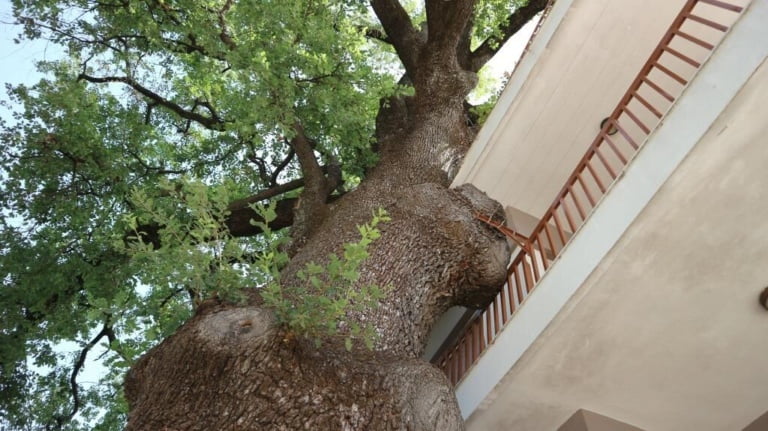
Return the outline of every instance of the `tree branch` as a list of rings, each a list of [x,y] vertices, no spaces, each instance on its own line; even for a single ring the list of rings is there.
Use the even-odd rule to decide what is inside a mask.
[[[136,160],[144,169],[146,175],[152,171],[159,175],[175,174],[179,175],[187,172],[187,170],[178,170],[166,169],[161,166],[151,166],[146,162],[135,152],[129,149],[126,149],[126,153]]]
[[[100,45],[110,50],[120,53],[123,51],[107,42],[114,40],[122,40],[123,38],[136,37],[133,35],[122,35],[112,36],[102,39],[87,39],[82,36],[76,35],[71,29],[52,26],[36,20],[30,17],[22,16],[17,18],[17,23],[29,27],[35,27],[49,31],[53,34],[61,36],[86,45]]]
[[[455,51],[459,41],[473,14],[474,0],[453,0],[447,4],[445,0],[426,0],[426,10],[428,30],[428,43],[430,51],[445,52],[445,50]]]
[[[386,33],[379,29],[366,27],[361,27],[360,30],[364,33],[367,38],[379,41],[391,45],[392,43],[391,39],[387,35]]]
[[[262,201],[299,188],[305,186],[305,180],[301,178],[262,191],[251,196],[231,202],[228,206],[229,216],[223,221],[232,237],[242,237],[258,235],[262,233],[261,227],[251,225],[251,220],[265,222],[259,214],[251,208],[250,204]],[[278,230],[294,225],[294,206],[298,203],[299,198],[288,198],[277,201],[276,208],[277,218],[267,225],[273,230]],[[161,248],[160,231],[164,227],[155,223],[137,226],[136,231],[125,235],[125,241],[130,241],[129,236],[139,235],[143,242],[152,244],[154,249]],[[328,202],[336,197],[325,197]],[[339,184],[333,184],[334,188]],[[325,171],[325,167],[320,168]]]
[[[105,320],[101,330],[94,338],[83,347],[75,363],[69,379],[70,389],[73,400],[73,404],[71,412],[64,417],[58,416],[55,418],[60,427],[63,423],[71,420],[79,410],[81,406],[81,401],[79,395],[79,389],[77,381],[77,376],[83,367],[88,354],[93,347],[105,336],[112,341],[115,337],[111,326],[109,316]]]
[[[207,102],[195,101],[194,107],[190,110],[184,109],[179,105],[166,99],[154,92],[136,82],[131,77],[121,76],[94,77],[81,72],[76,79],[94,83],[121,83],[125,84],[157,104],[166,108],[183,118],[197,123],[208,129],[218,131],[223,131],[225,122],[218,117],[215,112]],[[193,111],[198,106],[204,106],[211,114],[210,118]]]
[[[415,77],[418,57],[424,43],[417,31],[414,27],[409,16],[398,0],[371,0],[371,5],[374,11],[382,25],[390,42],[394,47],[408,74]]]
[[[270,185],[276,186],[277,180],[279,175],[288,165],[295,155],[295,151],[291,148],[288,153],[286,157],[276,166],[270,178]]]
[[[528,22],[547,6],[549,0],[530,0],[527,5],[516,9],[508,18],[503,26],[499,29],[502,35],[500,38],[491,37],[483,42],[475,51],[470,54],[470,66],[472,71],[477,71],[494,56],[509,38],[522,28]]]
[[[221,53],[213,53],[198,43],[196,37],[192,33],[187,35],[188,42],[166,38],[163,39],[168,45],[169,50],[177,53],[185,53],[189,54],[193,53],[197,53],[203,56],[221,61],[226,63],[226,58]]]
[[[297,122],[292,126],[296,134],[290,141],[289,145],[295,152],[303,174],[305,182],[305,191],[301,196],[305,200],[304,194],[308,191],[314,196],[319,196],[327,192],[327,182],[323,171],[314,154],[314,146],[312,142],[305,134],[303,127]],[[324,195],[320,199],[324,200]]]
[[[293,242],[289,254],[296,251],[316,230],[327,216],[328,210],[326,204],[326,200],[332,189],[329,186],[329,182],[320,166],[314,153],[314,144],[305,134],[304,130],[300,123],[296,122],[293,127],[296,134],[290,141],[289,145],[295,152],[304,176],[305,184],[294,212],[294,223],[292,233]]]
[[[234,237],[245,237],[258,235],[263,232],[259,226],[255,226],[250,222],[252,220],[264,223],[265,221],[256,211],[252,210],[248,205],[231,211],[225,222],[230,234]],[[274,220],[268,223],[269,228],[274,231],[289,227],[294,224],[294,216],[295,212],[294,208],[298,202],[298,198],[288,198],[277,201],[275,209],[277,216]]]
[[[304,186],[305,182],[304,178],[300,178],[262,191],[246,198],[235,200],[228,205],[228,210],[233,211],[248,207],[251,204],[259,202]]]
[[[226,1],[222,8],[218,11],[217,16],[221,31],[219,35],[220,40],[231,50],[235,50],[237,46],[229,34],[229,30],[225,19],[225,15],[229,12],[235,0],[226,0]]]

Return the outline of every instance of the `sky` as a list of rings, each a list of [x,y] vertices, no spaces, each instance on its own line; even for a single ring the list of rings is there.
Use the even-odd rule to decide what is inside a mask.
[[[0,99],[7,100],[7,96],[4,87],[5,83],[23,84],[34,84],[42,76],[35,71],[35,61],[55,59],[61,55],[61,50],[52,44],[44,41],[24,41],[19,44],[14,43],[14,38],[19,34],[19,28],[11,24],[14,20],[11,11],[11,0],[0,0],[0,82],[3,86],[0,92]],[[7,115],[7,111],[0,111],[3,115]]]

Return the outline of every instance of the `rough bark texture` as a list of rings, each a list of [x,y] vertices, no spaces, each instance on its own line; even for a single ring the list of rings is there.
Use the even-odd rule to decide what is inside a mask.
[[[476,210],[502,219],[502,207],[471,186],[448,188],[473,137],[463,100],[476,83],[476,65],[466,43],[473,1],[427,1],[428,36],[414,29],[397,0],[371,1],[414,86],[416,95],[388,100],[377,117],[378,164],[356,190],[329,204],[323,195],[312,198],[313,211],[299,214],[312,225],[293,227],[302,236],[282,281],[289,286],[307,261],[319,262],[360,237],[355,226],[368,222],[374,209],[385,208],[393,220],[381,226],[382,237],[375,242],[363,267],[360,283],[391,287],[380,307],[370,314],[350,316],[362,322],[374,322],[379,336],[374,352],[356,349],[348,353],[337,341],[329,340],[320,348],[283,332],[269,311],[261,306],[257,291],[248,305],[207,304],[174,335],[149,352],[133,367],[126,380],[126,394],[131,408],[128,430],[296,430],[459,430],[464,428],[451,385],[440,371],[420,359],[430,328],[451,305],[479,307],[488,303],[504,279],[509,252],[505,238],[474,218]],[[311,151],[304,152],[302,165],[307,182],[319,167],[310,160]],[[297,154],[306,147],[300,136],[293,144]],[[304,190],[328,188],[321,184],[307,185]]]

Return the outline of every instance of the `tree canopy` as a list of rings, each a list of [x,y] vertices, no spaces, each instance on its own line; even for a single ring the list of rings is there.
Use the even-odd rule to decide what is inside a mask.
[[[216,295],[237,301],[242,286],[264,286],[277,276],[283,262],[312,230],[312,204],[332,202],[358,187],[379,159],[380,110],[441,83],[416,83],[428,51],[439,52],[443,43],[468,53],[458,57],[463,70],[476,74],[507,39],[544,6],[545,1],[478,0],[474,1],[308,0],[12,0],[21,39],[45,39],[63,47],[64,58],[37,64],[46,77],[33,86],[7,86],[14,115],[0,124],[0,273],[3,277],[0,298],[0,424],[11,429],[121,429],[127,412],[122,385],[124,373],[142,354],[175,331],[206,299]],[[100,362],[107,369],[98,382],[81,382],[83,370]],[[356,277],[338,265],[339,277]],[[282,229],[293,225],[290,242]],[[467,123],[478,121],[468,110]]]

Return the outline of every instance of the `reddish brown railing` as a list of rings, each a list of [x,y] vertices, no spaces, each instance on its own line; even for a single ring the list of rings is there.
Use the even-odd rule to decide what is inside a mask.
[[[510,264],[506,282],[493,302],[471,320],[452,348],[446,350],[435,362],[446,373],[453,384],[457,384],[497,336],[562,251],[571,237],[584,222],[603,195],[654,129],[735,20],[745,7],[720,0],[688,0],[658,45],[612,113],[552,204],[528,238],[523,241],[519,252]]]

